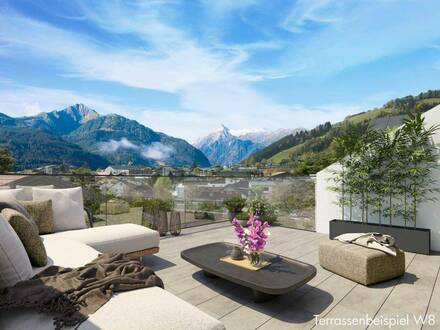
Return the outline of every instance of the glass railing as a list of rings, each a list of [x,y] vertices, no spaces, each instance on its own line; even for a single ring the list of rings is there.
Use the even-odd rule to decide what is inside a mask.
[[[256,177],[213,177],[209,176],[177,177],[125,176],[65,175],[18,175],[0,175],[0,186],[7,186],[14,188],[18,185],[29,186],[53,185],[57,188],[64,188],[82,186],[85,205],[93,212],[94,226],[99,226],[124,223],[133,223],[155,228],[165,217],[169,220],[178,217],[183,228],[228,221],[234,216],[244,221],[249,211],[260,212],[262,218],[276,225],[308,230],[315,230],[315,202],[314,177],[288,177],[278,178]]]

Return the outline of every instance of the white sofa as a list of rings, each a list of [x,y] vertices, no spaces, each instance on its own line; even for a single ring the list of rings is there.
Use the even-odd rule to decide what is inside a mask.
[[[79,330],[95,330],[99,329],[108,330],[123,330],[164,329],[184,330],[188,329],[199,330],[211,329],[216,330],[224,329],[222,323],[165,290],[157,287],[131,291],[117,294],[86,321],[80,325]],[[42,236],[48,256],[48,266],[33,269],[35,274],[52,264],[67,267],[80,267],[98,256],[99,251],[79,241],[59,235],[52,234]],[[0,330],[44,330],[53,329],[53,322],[51,317],[45,314],[40,314],[35,311],[21,309],[10,311],[0,311]],[[107,231],[119,232],[118,226],[107,226]],[[86,239],[87,235],[81,238]],[[106,245],[109,249],[111,245]]]
[[[83,243],[102,253],[125,253],[130,257],[139,257],[145,255],[157,253],[159,250],[159,232],[136,224],[119,224],[113,225],[89,228],[85,229],[56,232],[51,234],[43,235],[42,238],[60,238],[69,239]]]
[[[197,330],[219,330],[224,328],[222,323],[167,291],[157,287],[148,288],[115,294],[112,298],[86,321],[80,325],[78,329],[97,330],[124,330],[163,329],[184,330],[188,329]],[[93,260],[101,253],[124,253],[133,258],[159,252],[159,236],[158,232],[142,226],[133,224],[121,224],[99,227],[62,231],[41,236],[48,256],[48,262],[46,266],[32,269],[34,275],[51,265],[56,265],[66,267],[80,267]],[[54,328],[52,317],[48,315],[25,309],[6,311],[0,311],[0,330],[48,330]]]

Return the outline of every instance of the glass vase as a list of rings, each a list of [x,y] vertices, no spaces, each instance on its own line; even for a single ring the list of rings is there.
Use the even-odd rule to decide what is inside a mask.
[[[253,252],[248,254],[247,253],[247,257],[251,265],[252,265],[256,266],[260,264],[261,260],[260,252]]]

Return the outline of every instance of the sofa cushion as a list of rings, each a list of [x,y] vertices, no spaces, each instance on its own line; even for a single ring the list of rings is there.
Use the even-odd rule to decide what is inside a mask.
[[[160,246],[159,245],[159,236],[158,232],[142,226],[133,224],[121,224],[117,225],[106,226],[60,232],[47,235],[43,237],[51,236],[61,238],[65,238],[81,242],[90,246],[102,253],[128,253]]]
[[[48,234],[54,232],[54,224],[53,215],[52,200],[47,200],[45,201],[22,201],[21,203],[26,209],[36,223],[38,228],[39,234]]]
[[[87,321],[82,324],[78,329],[83,330],[94,330],[98,329],[113,330],[123,329],[128,330],[132,329],[183,330],[189,329],[194,330],[202,330],[213,329],[217,330],[224,329],[223,324],[190,304],[175,296],[167,291],[157,287],[125,292],[114,296],[111,300],[101,307],[99,311],[91,315]]]
[[[34,188],[47,189],[54,189],[54,186],[52,185],[32,186],[16,185],[17,190],[18,189],[22,189],[21,198],[18,198],[22,201],[32,201],[33,199],[33,190]]]
[[[46,265],[47,261],[47,256],[45,248],[37,230],[33,227],[31,221],[18,211],[11,209],[2,209],[1,214],[5,220],[7,220],[17,234],[23,245],[25,249],[30,261],[32,265],[37,266],[42,266]]]
[[[87,227],[84,217],[83,208],[83,196],[81,187],[76,188],[62,189],[47,189],[33,188],[33,201],[52,200],[53,213],[54,217],[54,224],[55,232],[77,229],[82,229]]]
[[[154,287],[120,293],[116,294],[103,306],[78,327],[79,330],[95,330],[99,329],[106,330],[139,330],[143,329],[166,330],[170,329],[177,330],[218,330],[225,329],[222,323],[188,303],[160,288]],[[51,317],[45,314],[30,310],[19,309],[7,311],[0,311],[0,329],[11,330],[42,330],[53,329],[53,321]]]
[[[33,276],[30,261],[23,245],[16,233],[9,223],[0,215],[0,289],[6,287],[15,285],[17,282],[28,279]]]
[[[83,243],[76,241],[63,238],[55,237],[52,235],[44,235],[46,236],[41,236],[48,256],[48,262],[46,266],[42,267],[34,267],[32,270],[34,275],[51,265],[55,265],[73,268],[82,266],[96,258],[99,254],[99,252]]]

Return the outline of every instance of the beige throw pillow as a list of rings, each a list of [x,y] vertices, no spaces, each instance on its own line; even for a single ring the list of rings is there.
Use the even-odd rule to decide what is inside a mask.
[[[19,212],[25,216],[25,217],[31,221],[32,225],[37,232],[38,232],[38,227],[34,220],[33,220],[31,216],[26,209],[18,200],[11,198],[0,198],[0,212],[4,209],[8,208],[13,209]]]
[[[54,219],[55,232],[88,228],[84,216],[84,207],[82,190],[81,186],[76,188],[60,189],[45,189],[33,188],[33,200],[35,201],[52,200],[52,204]]]
[[[37,231],[32,225],[30,220],[25,217],[24,215],[17,211],[12,209],[3,209],[1,214],[9,223],[17,234],[23,245],[25,249],[30,261],[33,266],[40,267],[47,265],[47,256],[45,248],[43,243]]]
[[[23,245],[13,228],[11,226],[0,214],[0,290],[4,288],[13,286],[18,282],[31,278],[33,274],[29,258]]]
[[[54,233],[54,224],[52,204],[52,200],[47,200],[45,201],[23,201],[20,203],[24,206],[35,222],[37,224],[40,235]]]

